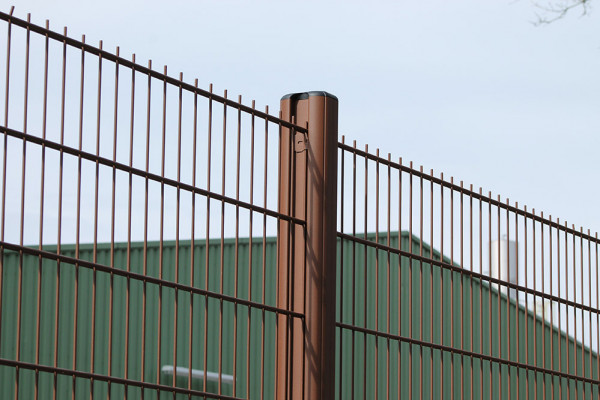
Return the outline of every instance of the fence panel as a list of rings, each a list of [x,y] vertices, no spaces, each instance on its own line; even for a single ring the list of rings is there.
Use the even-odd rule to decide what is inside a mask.
[[[120,56],[118,47],[113,53],[68,36],[66,28],[61,34],[11,15],[0,13],[4,57],[0,63],[3,121],[1,130],[2,190],[0,218],[0,392],[1,398],[275,398],[277,321],[303,320],[303,314],[279,306],[277,298],[276,238],[279,221],[302,227],[304,222],[278,211],[278,164],[281,127],[307,131],[251,106],[205,89],[168,75],[166,66],[160,71]]]
[[[598,237],[568,224],[493,196],[444,178],[395,160],[347,144],[343,140],[339,145],[339,183],[337,302],[337,398],[478,398],[597,398],[600,384],[598,270]]]
[[[321,91],[284,97],[280,117],[209,90],[158,70],[106,50],[69,37],[66,28],[61,34],[12,15],[0,12],[0,73],[5,85],[0,89],[2,182],[0,205],[0,397],[5,398],[329,398],[332,388],[339,399],[419,398],[597,398],[600,394],[600,310],[597,235],[456,181],[379,155],[341,142],[331,157],[325,155],[337,130],[337,99]],[[337,173],[337,246],[334,251],[335,182]],[[333,349],[332,316],[335,308],[335,355]],[[330,274],[335,264],[335,300]],[[328,368],[331,354],[335,356],[335,367]]]

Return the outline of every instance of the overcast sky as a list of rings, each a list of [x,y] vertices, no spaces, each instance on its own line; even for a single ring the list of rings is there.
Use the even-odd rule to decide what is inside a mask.
[[[213,82],[218,93],[228,88],[231,97],[242,94],[246,105],[254,98],[261,109],[265,104],[278,111],[280,97],[286,93],[324,89],[340,98],[339,128],[348,140],[399,157],[464,182],[510,199],[596,232],[600,227],[600,184],[600,9],[583,18],[575,13],[548,26],[534,26],[536,9],[529,0],[383,1],[240,1],[236,0],[188,1],[73,1],[18,0],[14,14],[22,19],[31,11],[33,22],[42,26],[46,18],[55,31],[67,24],[70,36],[78,38],[85,32],[88,44],[103,39],[105,50],[119,45],[125,58],[134,52],[142,65],[151,57],[155,66],[168,65],[171,76],[183,71],[186,82],[198,78],[203,89]]]

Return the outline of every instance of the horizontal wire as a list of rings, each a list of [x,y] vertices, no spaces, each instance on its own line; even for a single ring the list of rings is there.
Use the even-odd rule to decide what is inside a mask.
[[[600,244],[600,238],[595,237],[565,226],[542,217],[509,205],[474,191],[469,190],[459,185],[448,182],[430,175],[421,171],[372,154],[343,143],[338,142],[338,148],[379,163],[404,172],[410,173],[414,176],[437,184],[473,198],[519,215],[531,220],[536,221],[548,226],[584,239],[594,243]]]
[[[190,293],[209,297],[229,302],[279,314],[285,315],[303,320],[304,314],[289,310],[281,309],[277,307],[238,298],[231,296],[202,289],[137,273],[71,257],[46,251],[19,245],[3,241],[0,241],[0,249],[20,252],[39,257],[73,265],[78,265],[86,268],[109,273],[144,282],[166,287],[175,288]]]
[[[42,138],[3,126],[0,126],[0,132],[4,133],[10,136],[21,139],[59,151],[113,168],[141,177],[176,188],[212,199],[225,202],[234,205],[259,213],[283,220],[303,226],[305,225],[305,221],[262,207],[238,200],[187,184],[180,182],[175,179],[171,179],[120,163],[114,161],[110,159],[86,152]]]
[[[469,270],[455,264],[450,264],[446,262],[411,253],[407,251],[381,244],[340,232],[337,232],[337,237],[371,247],[377,248],[379,250],[392,253],[418,261],[436,265],[445,269],[457,272],[463,275],[467,275],[476,280],[481,280],[489,282],[491,284],[496,284],[530,294],[536,296],[541,297],[578,309],[598,314],[600,313],[600,309],[588,306],[553,295],[545,293],[523,286]]]
[[[205,90],[198,88],[191,84],[185,83],[176,78],[171,77],[167,75],[135,63],[130,60],[117,56],[111,53],[53,31],[18,18],[4,12],[0,12],[0,18],[15,25],[58,41],[77,48],[94,55],[101,56],[103,60],[118,62],[119,67],[126,67],[168,83],[217,102],[232,107],[287,128],[292,128],[299,132],[307,133],[308,129],[263,112],[253,109],[252,107],[243,105],[233,100],[225,98]]]
[[[461,349],[445,345],[433,343],[413,338],[382,332],[367,328],[358,327],[340,322],[336,322],[336,326],[342,329],[363,333],[378,337],[400,341],[452,353],[459,355],[476,358],[499,364],[556,376],[564,378],[596,385],[600,384],[600,380],[585,377],[548,369],[529,364],[522,363],[501,358]]]
[[[57,367],[49,366],[41,364],[35,364],[26,362],[0,358],[0,365],[27,369],[39,372],[45,372],[87,379],[138,387],[145,389],[151,389],[166,392],[191,395],[223,400],[242,400],[241,398],[222,395],[196,390],[145,382],[93,373]]]

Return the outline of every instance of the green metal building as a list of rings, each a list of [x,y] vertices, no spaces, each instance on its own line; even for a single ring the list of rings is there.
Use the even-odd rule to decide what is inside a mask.
[[[239,397],[270,399],[274,397],[276,318],[274,313],[204,295],[134,279],[72,263],[49,260],[4,250],[2,274],[0,358],[137,380],[172,385],[173,377],[167,366],[186,367],[199,370],[222,371],[221,393]],[[598,376],[598,356],[489,284],[433,265],[343,240],[338,242],[337,272],[338,322],[465,350],[552,369],[552,356],[557,370],[560,350],[560,371],[587,377]],[[551,391],[583,398],[598,398],[598,388],[508,366],[421,346],[338,328],[336,352],[336,397],[341,399],[358,398],[407,398],[412,391],[412,398],[450,398],[451,386],[456,398],[469,397],[473,385],[473,398],[478,398],[482,388],[485,398],[491,390],[492,398],[526,398],[549,396]],[[208,246],[202,241],[163,242],[162,253],[158,242],[130,244],[80,245],[79,259],[203,289],[267,305],[276,306],[276,238],[246,238],[210,241]],[[115,384],[58,374],[56,378],[57,398],[89,398],[91,390],[96,398],[106,398],[109,390],[113,398],[141,399],[142,388]],[[0,398],[14,398],[17,383],[20,400],[34,397],[36,371],[21,367],[18,372],[14,366],[0,365]],[[408,250],[429,258],[431,249],[416,237],[392,232],[388,246]],[[55,377],[50,372],[39,372],[39,399],[52,398]],[[219,380],[192,378],[190,389],[219,392]],[[62,245],[60,253],[75,258],[75,245]],[[368,234],[367,239],[387,244],[387,235]],[[188,388],[188,377],[176,376],[176,386]],[[156,390],[144,389],[146,399],[158,398]],[[158,399],[175,397],[167,392],[161,392]],[[43,250],[56,253],[56,247],[46,246]],[[433,258],[439,260],[439,254],[433,249]],[[233,384],[224,375],[233,375]],[[189,398],[179,393],[175,399]]]

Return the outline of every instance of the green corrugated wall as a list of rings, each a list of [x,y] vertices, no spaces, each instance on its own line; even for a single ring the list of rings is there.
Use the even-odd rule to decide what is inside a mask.
[[[177,315],[177,366],[188,366],[190,340],[189,329],[190,295],[180,290],[175,311],[175,289],[163,286],[159,302],[159,286],[146,283],[146,312],[145,347],[142,349],[143,303],[144,283],[130,279],[129,342],[127,360],[129,379],[156,382],[159,366],[174,364],[175,315]],[[108,375],[110,296],[110,273],[96,272],[96,299],[95,328],[92,332],[93,270],[79,266],[77,306],[76,370],[91,372],[92,340],[94,335],[94,373]],[[250,328],[250,398],[256,398],[260,393],[262,326],[262,311],[251,310],[251,325],[248,329],[248,307],[237,306],[237,374],[236,394],[243,398],[246,393],[247,332]],[[19,254],[5,251],[2,284],[2,315],[0,357],[10,359],[16,359],[17,308],[19,261]],[[76,266],[62,263],[60,269],[57,367],[71,369],[73,364],[73,342]],[[37,311],[38,257],[23,256],[20,361],[35,362]],[[42,264],[39,363],[47,365],[54,365],[55,318],[57,285],[57,262],[44,259]],[[111,375],[125,378],[125,367],[127,278],[113,275],[113,307]],[[204,370],[204,331],[206,296],[194,294],[193,302],[192,368]],[[206,323],[208,332],[207,371],[218,371],[219,362],[220,300],[209,297]],[[223,317],[221,359],[223,374],[233,374],[234,304],[223,301]],[[275,267],[276,241],[268,238],[265,250],[265,304],[275,305]],[[226,239],[223,248],[223,293],[235,296],[235,240]],[[238,297],[248,300],[249,262],[248,238],[240,240],[237,269]],[[252,246],[252,301],[262,302],[262,238],[254,240]],[[221,247],[219,240],[209,242],[209,290],[219,293],[221,284]],[[194,247],[194,287],[205,289],[206,245],[197,241]],[[189,241],[179,243],[179,283],[190,285],[191,246]],[[163,248],[162,279],[175,282],[175,242],[165,242]],[[0,365],[0,399],[14,398],[15,368]],[[270,348],[264,352],[265,397],[273,398],[274,353]],[[35,372],[21,368],[19,380],[19,399],[33,398]],[[147,274],[154,277],[159,277],[159,242],[148,243],[147,260]],[[136,243],[131,246],[130,271],[143,273],[143,244]],[[275,315],[266,311],[264,326],[266,346],[272,347],[275,340]],[[71,398],[72,377],[57,375],[57,399]],[[40,399],[52,398],[53,374],[40,373],[39,382]],[[115,244],[114,268],[127,269],[127,244]],[[89,398],[90,380],[77,377],[75,387],[76,399]],[[110,245],[102,244],[97,248],[97,264],[110,265]],[[96,380],[93,388],[94,398],[107,398],[108,384]],[[93,247],[87,245],[80,248],[80,259],[93,261]],[[111,390],[112,398],[123,398],[125,387],[113,383]],[[140,388],[128,387],[128,399],[140,399]],[[61,254],[71,257],[75,255],[74,246],[62,246]],[[161,384],[172,384],[172,376],[158,374]],[[203,390],[203,380],[192,379],[192,389]],[[206,391],[218,392],[217,383],[208,380]],[[232,384],[222,383],[222,393],[232,395]],[[177,385],[187,388],[187,378],[177,378]],[[156,391],[146,390],[146,399],[156,397]],[[160,346],[158,326],[159,309],[161,313]],[[170,393],[161,393],[160,398],[173,398]],[[144,357],[144,375],[142,379],[142,357]]]
[[[561,371],[575,374],[575,362],[578,375],[582,375],[582,345],[569,338],[568,369],[567,364],[567,339],[564,333],[558,338],[558,328],[554,327],[552,335],[550,325],[503,294],[499,295],[496,287],[486,283],[437,266],[402,257],[394,254],[384,251],[343,240],[338,247],[337,291],[342,300],[341,316],[338,303],[337,320],[344,323],[457,348],[511,360],[543,366],[543,340],[546,348],[545,368],[551,369],[551,348],[554,355],[555,369],[558,369],[560,343]],[[441,351],[403,342],[399,346],[397,341],[337,329],[337,397],[343,399],[351,398],[353,389],[355,399],[367,399],[385,397],[389,389],[390,398],[408,398],[411,390],[413,399],[451,398],[451,385],[455,399],[470,398],[472,381],[474,399],[480,398],[480,389],[483,384],[483,397],[495,399],[521,398],[538,399],[550,398],[552,389],[557,399],[562,392],[562,398],[583,399],[584,385],[557,378],[542,375],[511,367],[509,388],[509,366],[494,364],[490,373],[490,362]],[[592,366],[590,374],[590,350],[584,347],[584,377],[598,377],[598,359],[596,353],[592,353]],[[598,398],[598,387],[585,384],[585,399]],[[386,232],[376,238],[376,234],[368,234],[366,239],[388,245]],[[408,251],[410,244],[409,235],[403,231],[401,248]],[[419,255],[419,239],[413,235],[412,252]],[[398,248],[398,234],[391,234],[389,247]],[[423,243],[422,256],[430,257],[430,247]],[[433,259],[440,260],[440,254],[433,249]],[[537,359],[534,360],[534,345],[537,345]],[[412,293],[412,316],[409,312]],[[401,324],[398,328],[398,318],[401,314]],[[473,335],[470,321],[473,315]],[[473,377],[471,377],[471,362],[473,362]],[[450,259],[444,257],[444,262],[451,263]],[[508,347],[509,337],[511,345],[509,356]],[[483,381],[479,376],[483,367]],[[461,358],[464,372],[461,376]],[[519,345],[517,357],[517,336]]]
[[[526,362],[525,342],[532,364],[534,343],[538,346],[537,365],[542,366],[542,333],[545,329],[546,351],[546,368],[550,368],[550,345],[557,364],[559,341],[557,329],[550,335],[550,325],[518,306],[519,326],[516,330],[517,312],[514,301],[510,301],[507,319],[507,298],[485,283],[462,276],[462,304],[460,274],[401,257],[390,253],[388,274],[388,253],[344,240],[338,242],[338,321],[384,331],[405,336],[420,338],[421,303],[423,311],[423,340],[439,343],[443,326],[443,344],[474,351],[498,356],[498,339],[502,339],[501,358],[508,356],[508,336],[511,343],[510,360],[517,360],[516,342],[519,337],[519,362]],[[108,355],[111,354],[111,375],[122,377],[132,379],[171,384],[173,378],[158,372],[161,365],[174,364],[173,347],[177,328],[177,366],[188,366],[190,295],[180,290],[175,310],[175,289],[162,287],[159,306],[159,287],[154,284],[146,284],[146,326],[145,345],[142,349],[143,302],[144,284],[134,279],[129,280],[129,347],[125,360],[126,336],[127,279],[116,275],[112,277],[113,304],[112,353],[109,347],[110,274],[96,271],[95,328],[92,332],[93,269],[62,263],[60,269],[57,367],[71,369],[73,365],[73,346],[76,339],[76,370],[91,372],[93,337],[94,373],[109,374]],[[420,347],[403,342],[400,346],[400,360],[397,341],[337,329],[336,364],[336,391],[338,399],[357,398],[373,399],[377,388],[378,398],[385,398],[389,386],[390,398],[409,398],[409,370],[412,381],[412,398],[418,398],[421,389],[424,398],[441,398],[442,368],[444,398],[449,398],[452,381],[455,398],[470,397],[471,359],[465,356],[462,379],[464,390],[461,396],[461,356],[443,353],[443,366],[439,350],[422,349],[423,365],[419,363]],[[41,300],[39,364],[54,365],[57,265],[55,261],[43,260],[41,271],[41,299],[37,298],[39,258],[25,255],[22,264],[20,361],[36,363],[37,301]],[[262,312],[253,308],[249,323],[247,306],[237,306],[236,396],[258,399],[263,385],[265,398],[274,398],[275,315],[266,311],[264,323],[265,349],[261,348]],[[262,238],[253,238],[251,248],[247,237],[239,240],[237,269],[235,259],[235,239],[225,239],[222,251],[219,239],[209,244],[209,290],[219,293],[222,282],[224,294],[235,296],[235,278],[237,270],[237,297],[248,299],[249,272],[252,276],[251,300],[261,303],[263,274]],[[219,365],[220,300],[193,294],[192,368],[204,369],[204,322],[207,327],[207,370],[216,371]],[[19,255],[5,250],[3,260],[0,358],[16,359]],[[490,382],[490,363],[473,359],[473,398],[478,398],[481,384],[486,398],[491,389],[493,399],[508,398],[508,366],[492,365]],[[533,398],[537,378],[537,398],[543,398],[542,375],[511,368],[510,397]],[[222,368],[224,374],[233,374],[234,317],[235,305],[223,301]],[[144,265],[143,243],[132,243],[129,264],[127,244],[114,245],[114,267],[142,274]],[[265,251],[265,303],[275,305],[276,287],[276,240],[267,237]],[[194,287],[206,289],[206,245],[198,240],[194,246]],[[189,240],[179,242],[179,283],[190,285],[191,249]],[[175,281],[176,243],[164,242],[162,258],[162,279]],[[16,372],[14,367],[0,366],[0,398],[14,398]],[[21,368],[19,375],[19,399],[33,398],[35,372]],[[147,274],[158,278],[160,262],[159,242],[148,243]],[[57,375],[57,398],[70,398],[74,380],[70,377]],[[43,372],[39,376],[40,399],[51,398],[54,376]],[[74,387],[76,398],[89,398],[91,382],[77,377]],[[111,245],[104,244],[97,247],[97,264],[111,265]],[[570,339],[569,368],[573,374],[576,360],[581,375],[581,345],[575,351]],[[96,381],[93,385],[94,398],[107,398],[108,383]],[[595,353],[590,375],[589,351],[584,349],[586,377],[598,375]],[[567,371],[566,337],[560,337],[562,370]],[[80,247],[80,259],[93,261],[93,246]],[[124,398],[125,387],[114,383],[110,389],[113,398]],[[140,399],[141,388],[128,387],[128,399]],[[586,398],[598,397],[598,388],[585,385]],[[75,247],[62,245],[61,254],[74,258]],[[407,251],[410,246],[410,236],[403,232],[401,247]],[[78,269],[77,315],[74,319],[75,284]],[[192,389],[204,390],[202,380],[192,379]],[[392,233],[389,241],[392,247],[398,247],[398,233]],[[412,237],[412,252],[419,253],[419,238]],[[217,393],[217,383],[208,381],[205,390]],[[222,384],[222,394],[233,394],[232,385]],[[552,389],[551,377],[547,376],[545,382],[547,397]],[[483,335],[479,335],[479,306],[482,310]],[[177,378],[177,386],[187,387],[187,378]],[[412,324],[409,318],[409,301],[412,286]],[[156,391],[146,390],[145,398],[156,398]],[[559,391],[559,378],[554,378],[555,398]],[[564,397],[568,393],[565,379],[560,385]],[[261,382],[261,356],[264,360],[264,382]],[[430,248],[423,244],[423,255],[429,258]],[[451,343],[450,324],[452,318],[455,339]],[[470,331],[469,314],[473,316],[474,335]],[[583,385],[579,383],[578,398],[583,398]],[[386,234],[381,234],[378,242],[387,243]],[[161,393],[159,398],[174,398],[170,393]],[[159,310],[161,315],[160,345],[158,327]],[[571,399],[575,398],[575,385],[571,383]],[[411,352],[413,368],[407,368]],[[248,329],[250,333],[249,355],[247,343]],[[250,361],[250,370],[246,371],[247,356]],[[75,320],[77,324],[76,338],[73,333]],[[56,251],[56,247],[45,247],[47,251]],[[142,356],[144,360],[144,375],[142,379]],[[483,381],[478,377],[483,367]],[[429,391],[432,378],[434,391]],[[434,249],[433,258],[440,259]]]

